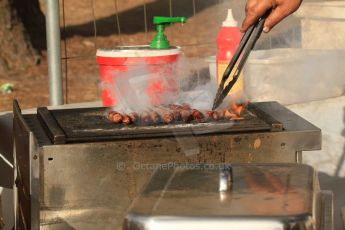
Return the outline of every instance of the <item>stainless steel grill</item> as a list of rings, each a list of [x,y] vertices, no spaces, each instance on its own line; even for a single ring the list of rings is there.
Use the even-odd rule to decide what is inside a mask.
[[[16,153],[16,179],[18,190],[18,226],[28,229],[50,229],[71,227],[82,229],[93,229],[120,228],[133,200],[139,196],[141,191],[150,180],[157,166],[162,164],[171,165],[179,164],[260,163],[301,163],[302,151],[321,149],[321,130],[276,102],[251,103],[246,112],[249,117],[237,123],[228,123],[224,122],[214,123],[160,125],[151,127],[119,126],[110,123],[104,118],[105,108],[61,110],[38,109],[38,114],[22,114],[18,104],[14,102],[14,126]]]

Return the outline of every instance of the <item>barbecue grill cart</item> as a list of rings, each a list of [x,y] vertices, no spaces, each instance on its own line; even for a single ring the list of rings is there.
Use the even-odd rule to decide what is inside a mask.
[[[245,108],[244,120],[146,126],[123,126],[119,124],[113,124],[106,119],[107,108],[96,108],[53,110],[38,107],[37,114],[22,114],[19,105],[14,102],[14,120],[17,202],[17,229],[169,229],[183,228],[214,229],[222,229],[226,226],[236,229],[314,229],[321,230],[332,229],[333,221],[332,194],[319,189],[317,176],[312,168],[301,164],[303,151],[316,150],[321,149],[321,130],[276,102],[251,103]]]

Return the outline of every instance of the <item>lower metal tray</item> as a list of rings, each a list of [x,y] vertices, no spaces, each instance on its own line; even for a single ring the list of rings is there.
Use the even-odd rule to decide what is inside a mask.
[[[155,173],[138,199],[134,201],[125,220],[124,229],[128,230],[137,229],[147,230],[152,229],[255,229],[269,230],[280,229],[302,230],[313,229],[313,203],[316,179],[314,170],[310,166],[299,164],[240,164],[230,165],[182,164],[172,168],[161,166]],[[226,190],[218,190],[223,184],[221,180],[224,176],[225,167],[231,170],[231,186]]]

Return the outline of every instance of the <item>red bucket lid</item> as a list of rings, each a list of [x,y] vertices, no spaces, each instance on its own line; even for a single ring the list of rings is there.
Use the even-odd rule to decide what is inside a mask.
[[[176,61],[178,56],[181,52],[180,47],[172,47],[168,49],[151,49],[150,46],[144,45],[146,46],[121,46],[110,49],[98,49],[96,55],[97,63],[101,65],[137,65],[141,63],[150,64],[158,64],[171,63]]]

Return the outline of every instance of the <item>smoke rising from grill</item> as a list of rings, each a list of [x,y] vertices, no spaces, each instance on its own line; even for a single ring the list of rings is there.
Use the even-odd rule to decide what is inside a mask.
[[[217,85],[215,79],[210,79],[209,72],[205,65],[208,65],[204,60],[181,57],[177,63],[171,64],[166,68],[152,70],[152,66],[143,63],[134,67],[128,68],[128,72],[120,71],[112,71],[112,84],[105,84],[101,86],[111,90],[112,94],[116,101],[116,105],[113,110],[125,113],[136,112],[143,112],[151,109],[155,106],[161,104],[178,104],[187,103],[193,108],[203,110],[211,110],[217,89]]]
[[[126,71],[121,70],[117,71],[112,71],[112,84],[106,84],[101,86],[111,90],[112,96],[116,102],[115,110],[121,112],[127,113],[135,111],[136,112],[142,112],[152,108],[154,105],[162,103],[173,103],[176,99],[178,92],[176,87],[172,83],[172,74],[165,69],[161,71],[156,67],[154,71],[151,71],[153,67],[143,63],[132,67],[131,67]],[[170,64],[167,69],[174,69],[176,64]]]

